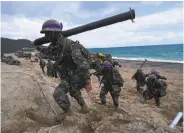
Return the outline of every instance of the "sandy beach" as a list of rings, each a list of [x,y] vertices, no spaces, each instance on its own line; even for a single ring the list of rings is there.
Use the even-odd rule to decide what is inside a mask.
[[[53,129],[52,133],[85,133],[89,132],[96,133],[110,133],[115,132],[120,133],[148,133],[152,131],[156,133],[182,133],[182,129],[179,125],[174,129],[170,129],[168,126],[177,113],[183,111],[183,64],[175,63],[151,62],[147,62],[142,69],[146,73],[150,72],[153,68],[159,71],[161,75],[167,77],[168,88],[167,91],[167,95],[161,99],[161,106],[159,109],[154,107],[154,100],[151,100],[147,103],[144,102],[141,94],[138,94],[135,88],[135,82],[130,79],[142,62],[143,61],[136,61],[118,60],[123,67],[117,67],[121,74],[125,82],[120,95],[120,107],[118,110],[114,110],[111,98],[109,94],[107,96],[107,107],[100,105],[99,94],[100,90],[98,81],[95,76],[91,76],[91,81],[93,89],[90,93],[86,93],[84,89],[82,93],[90,109],[90,113],[85,115],[80,113],[80,108],[74,99],[70,97],[73,114],[72,116],[66,118],[63,122],[63,126],[59,126]],[[29,133],[37,131],[37,133],[43,133],[49,130],[53,126],[57,123],[49,123],[49,118],[53,118],[54,114],[49,106],[35,81],[29,76],[22,73],[26,73],[33,76],[35,80],[37,80],[40,86],[44,91],[50,102],[58,113],[62,111],[55,102],[52,96],[54,90],[60,81],[59,79],[50,78],[46,75],[42,74],[38,64],[25,59],[19,59],[23,65],[19,66],[7,65],[1,62],[1,74],[2,86],[1,88],[2,102],[1,106],[2,112],[1,116],[2,120],[2,133]]]

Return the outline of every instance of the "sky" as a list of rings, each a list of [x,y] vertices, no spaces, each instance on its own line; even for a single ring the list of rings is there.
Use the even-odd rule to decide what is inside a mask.
[[[32,41],[35,39],[43,36],[40,32],[42,25],[46,20],[50,19],[54,19],[58,21],[63,23],[63,30],[67,30],[78,26],[116,15],[122,13],[129,11],[130,7],[135,10],[135,14],[136,16],[133,23],[129,20],[83,33],[69,37],[67,38],[74,40],[79,40],[81,44],[88,48],[114,47],[129,46],[155,45],[166,44],[179,44],[183,43],[183,2],[163,2],[155,1],[149,2],[143,1],[139,2],[127,1],[112,2],[108,1],[107,2],[93,1],[89,2],[85,1],[77,2],[78,1],[69,2],[65,1],[49,2],[48,1],[42,2],[38,2],[34,1],[30,2],[23,1],[17,2],[3,1],[5,2],[1,2],[1,36],[4,37],[14,39],[28,39]]]

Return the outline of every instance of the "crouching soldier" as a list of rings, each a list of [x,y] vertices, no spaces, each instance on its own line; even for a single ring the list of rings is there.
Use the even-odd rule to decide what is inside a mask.
[[[106,96],[109,91],[111,95],[111,97],[112,97],[115,108],[118,108],[119,104],[119,98],[118,100],[121,91],[121,87],[123,87],[123,82],[124,82],[120,74],[117,69],[113,67],[111,63],[109,61],[105,61],[103,65],[103,67],[100,73],[102,76],[101,84],[102,83],[105,85],[103,86],[102,86],[100,94],[100,99],[102,104],[105,105],[106,105]]]
[[[144,86],[145,84],[146,75],[145,75],[141,69],[137,69],[136,73],[132,76],[132,80],[134,80],[135,79],[137,83],[136,87],[138,92],[140,92],[140,88]]]
[[[143,96],[145,100],[151,100],[153,97],[155,101],[157,107],[160,107],[160,98],[166,95],[167,83],[163,80],[158,80],[156,76],[153,74],[149,76],[146,82],[147,88],[143,93]]]

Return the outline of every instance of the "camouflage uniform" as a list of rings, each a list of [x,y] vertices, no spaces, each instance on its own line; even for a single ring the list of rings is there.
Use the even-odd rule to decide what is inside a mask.
[[[137,83],[137,86],[136,86],[138,93],[140,91],[140,87],[143,87],[145,84],[146,75],[143,73],[141,69],[137,69],[136,73],[132,76],[132,79],[135,79]]]
[[[42,49],[39,47],[36,48],[57,62],[58,68],[60,74],[59,74],[62,79],[61,83],[57,86],[54,92],[53,96],[58,105],[63,109],[65,113],[71,112],[70,106],[70,102],[68,97],[67,94],[69,92],[71,96],[75,98],[75,99],[81,107],[81,108],[84,113],[88,112],[87,107],[80,91],[86,85],[90,82],[90,77],[88,69],[89,69],[89,65],[85,57],[85,49],[82,45],[75,42],[69,39],[64,37],[62,34],[62,29],[57,21],[53,20],[47,20],[43,25],[41,33],[45,33],[45,37],[48,44],[48,40],[52,42],[49,46],[49,48],[46,48]],[[39,45],[38,42],[37,45]]]
[[[45,61],[42,59],[41,58],[39,64],[41,68],[43,73],[45,73],[44,69],[46,65]]]
[[[166,92],[167,86],[166,82],[162,80],[158,80],[154,74],[153,74],[149,76],[146,82],[147,88],[148,89],[144,92],[143,93],[143,98],[144,96],[145,100],[149,100],[153,98],[154,98],[155,102],[158,108],[160,105],[160,98],[166,95]]]
[[[112,97],[115,108],[118,108],[119,104],[119,100],[118,99],[120,94],[121,88],[122,86],[123,88],[123,80],[120,74],[116,68],[112,67],[112,63],[111,65],[110,62],[106,61],[104,63],[104,68],[102,69],[100,74],[102,75],[102,83],[105,85],[101,88],[100,97],[101,103],[105,105],[106,103],[106,96],[109,91],[111,95],[111,97]]]

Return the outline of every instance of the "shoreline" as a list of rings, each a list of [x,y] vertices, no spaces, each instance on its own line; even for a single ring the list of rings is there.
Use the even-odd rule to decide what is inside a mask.
[[[143,60],[147,59],[147,61],[153,62],[157,62],[170,63],[178,63],[183,64],[183,61],[177,60],[164,60],[160,59],[148,58],[135,58],[131,57],[133,58],[126,57],[128,58],[122,57],[114,57],[114,56],[111,58],[115,59],[119,60],[117,59],[122,60],[135,61],[145,61]]]
[[[166,62],[162,62],[150,61],[146,61],[146,63],[144,64],[142,68],[149,68],[159,70],[170,70],[174,71],[173,70],[177,72],[182,72],[183,74],[183,63]],[[144,61],[138,60],[130,60],[126,59],[128,60],[122,59],[114,59],[117,60],[122,66],[123,67],[137,68],[138,69]]]
[[[143,66],[142,68],[146,68],[160,70],[164,70],[175,71],[180,73],[182,72],[183,74],[183,63],[173,62],[168,62],[150,61],[148,60]],[[114,57],[112,58],[116,60],[123,66],[121,67],[131,68],[138,69],[144,61],[145,60],[130,60],[126,59],[114,58]],[[7,57],[7,55],[11,55],[14,56],[14,53],[8,53],[10,54],[5,54]],[[19,59],[18,57],[17,59]]]

